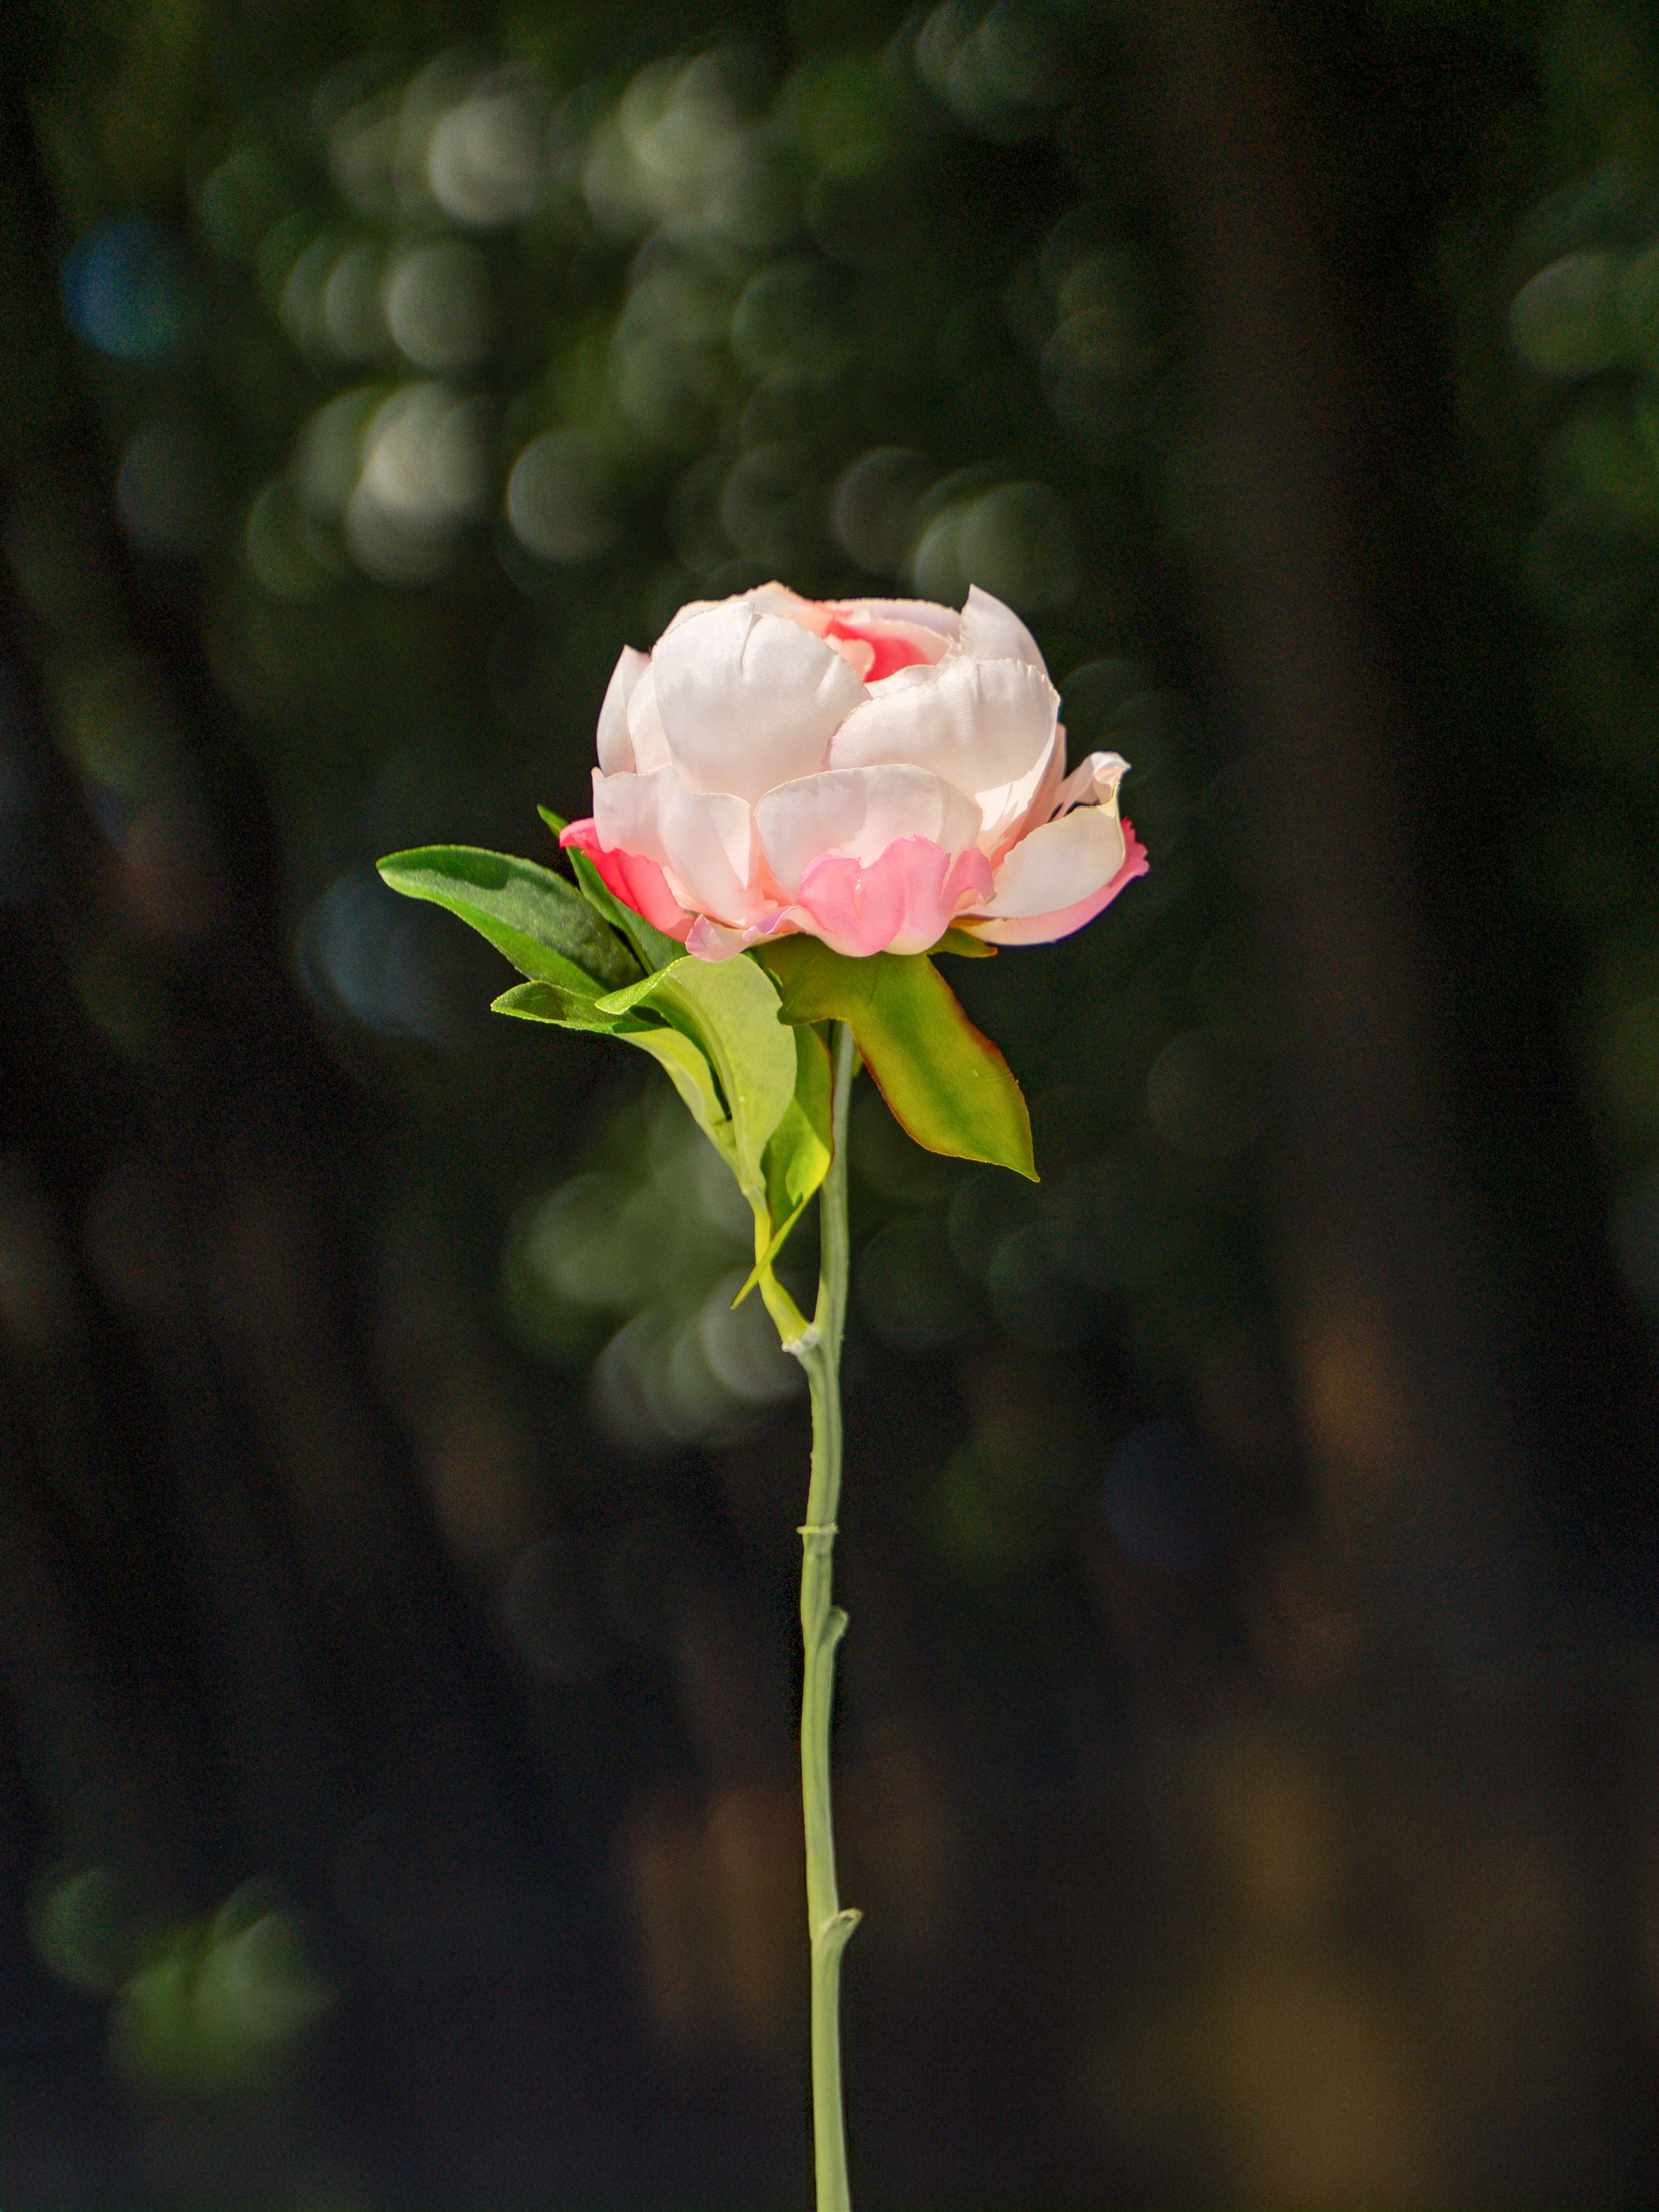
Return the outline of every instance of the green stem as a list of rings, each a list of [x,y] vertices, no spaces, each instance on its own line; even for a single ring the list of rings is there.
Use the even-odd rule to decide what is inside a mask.
[[[836,1649],[847,1626],[847,1615],[831,1602],[832,1560],[842,1468],[842,1413],[839,1370],[848,1291],[849,1246],[847,1194],[846,1133],[855,1051],[851,1029],[842,1024],[836,1040],[832,1117],[833,1158],[820,1195],[821,1261],[818,1295],[812,1323],[788,1348],[801,1362],[809,1380],[813,1429],[811,1479],[803,1540],[801,1611],[805,1663],[801,1729],[801,1759],[811,1966],[811,2034],[817,2212],[850,2212],[841,2076],[839,1991],[842,1953],[860,1915],[839,1905],[831,1808],[830,1747]]]

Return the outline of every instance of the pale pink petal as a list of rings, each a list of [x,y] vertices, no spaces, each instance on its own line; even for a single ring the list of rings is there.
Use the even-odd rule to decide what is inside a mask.
[[[688,952],[706,962],[716,963],[731,957],[757,943],[777,936],[798,933],[799,926],[795,909],[772,908],[743,929],[729,927],[700,915],[693,924],[685,940]]]
[[[981,806],[981,846],[993,848],[1039,787],[1050,761],[1059,697],[1042,671],[1011,659],[977,663],[951,656],[933,667],[908,667],[875,687],[835,732],[826,763],[833,769],[900,763],[917,764],[952,784]]]
[[[970,588],[961,617],[959,651],[963,658],[981,660],[1015,659],[1047,673],[1045,662],[1029,629],[1012,611],[975,585]]]
[[[682,907],[740,925],[749,923],[768,902],[765,891],[754,884],[758,860],[751,811],[745,802],[726,794],[688,793],[671,766],[641,775],[593,776],[594,817],[599,839],[606,851],[620,849],[655,862],[664,871],[670,890]]]
[[[672,894],[661,869],[654,861],[618,849],[608,851],[601,843],[594,820],[590,817],[569,823],[560,836],[561,847],[583,851],[592,860],[601,878],[617,897],[664,933],[684,943],[694,919]]]
[[[830,608],[826,638],[833,643],[843,644],[843,651],[856,646],[867,656],[859,672],[866,684],[881,682],[904,668],[916,665],[930,665],[939,661],[949,648],[949,639],[939,631],[916,623],[876,617],[867,606],[855,605]]]
[[[815,861],[805,872],[797,907],[807,918],[806,926],[834,950],[849,957],[865,957],[886,950],[899,955],[923,952],[937,942],[965,902],[984,897],[991,886],[991,869],[983,854],[973,848],[953,856],[927,838],[910,836],[890,844],[868,866],[851,858],[827,857]]]
[[[658,708],[654,672],[648,663],[636,678],[628,701],[627,712],[629,742],[634,755],[633,766],[635,772],[645,775],[669,765],[669,748]]]
[[[686,788],[696,793],[727,793],[752,802],[775,784],[808,775],[823,765],[830,737],[841,722],[868,694],[844,659],[799,623],[776,614],[759,613],[744,599],[718,605],[667,632],[653,654],[655,696],[672,759]]]
[[[641,678],[649,666],[649,656],[624,646],[611,676],[599,712],[597,737],[599,766],[607,774],[635,772],[638,764],[629,733],[629,710],[630,699]]]
[[[1064,725],[1057,725],[1047,761],[1028,804],[1016,816],[1003,834],[1000,847],[990,848],[994,865],[1006,851],[1034,828],[1053,817],[1066,775],[1066,740]]]
[[[1058,819],[1075,806],[1087,804],[1114,805],[1122,776],[1127,772],[1128,763],[1115,753],[1092,752],[1057,787],[1050,812],[1043,819]]]
[[[826,856],[844,857],[866,866],[897,839],[921,836],[954,855],[975,843],[979,828],[978,807],[953,786],[921,769],[902,763],[870,769],[834,769],[778,786],[760,799],[755,811],[757,830],[773,878],[786,898],[794,897],[811,864]]]
[[[937,603],[900,599],[861,599],[823,602],[830,612],[868,616],[877,621],[906,625],[936,633],[951,644],[959,638],[962,617],[957,611]]]
[[[1094,806],[1077,809],[1061,819],[1039,827],[1008,851],[996,869],[994,894],[980,910],[988,915],[1008,917],[1025,916],[1068,908],[1109,881],[1122,863],[1125,848],[1122,829],[1115,807]]]
[[[662,823],[665,874],[684,905],[733,925],[744,926],[753,921],[773,901],[757,880],[759,857],[751,810],[746,801],[723,793],[698,793],[686,790],[669,769],[664,773],[671,781],[665,788]]]
[[[862,682],[867,682],[878,662],[878,650],[872,643],[832,623],[824,634],[826,640],[848,664]],[[884,674],[892,672],[884,667],[879,672]]]
[[[1127,820],[1122,823],[1125,852],[1122,863],[1107,883],[1066,907],[1037,915],[980,921],[969,916],[962,917],[975,934],[986,941],[1007,945],[1032,945],[1055,941],[1079,931],[1114,900],[1127,884],[1148,872],[1148,857]]]
[[[610,775],[597,769],[592,772],[594,829],[601,848],[607,851],[621,850],[650,860],[660,866],[667,856],[662,834],[663,799],[672,770],[660,769],[647,775],[621,773]]]

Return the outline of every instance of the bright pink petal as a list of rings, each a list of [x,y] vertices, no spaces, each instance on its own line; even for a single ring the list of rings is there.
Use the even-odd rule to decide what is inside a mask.
[[[884,621],[860,610],[850,613],[835,612],[830,616],[825,634],[830,640],[856,641],[870,647],[872,658],[870,665],[860,672],[866,684],[880,681],[907,666],[935,664],[941,657],[949,641],[935,632],[906,623]]]
[[[913,836],[896,840],[867,866],[851,858],[825,857],[816,861],[805,872],[797,907],[805,927],[839,952],[859,958],[887,950],[901,954],[923,951],[939,939],[963,903],[989,896],[993,880],[988,861],[973,848],[955,859],[930,840]]]
[[[1056,941],[1080,929],[1111,902],[1127,883],[1148,872],[1148,858],[1127,817],[1121,823],[1126,849],[1124,862],[1107,884],[1072,905],[1044,915],[979,921],[966,917],[975,934],[989,942],[1004,945],[1032,945]]]
[[[583,851],[592,861],[602,879],[617,897],[665,934],[684,943],[693,920],[672,895],[660,866],[656,862],[619,850],[606,850],[599,842],[597,829],[592,817],[569,823],[560,836],[560,846]]]

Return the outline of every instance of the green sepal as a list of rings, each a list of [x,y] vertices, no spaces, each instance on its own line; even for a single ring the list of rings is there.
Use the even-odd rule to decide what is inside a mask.
[[[783,1021],[799,1024],[840,1018],[851,1025],[860,1052],[896,1119],[917,1143],[935,1152],[1002,1166],[1036,1181],[1029,1117],[1022,1092],[998,1048],[973,1026],[927,955],[846,957],[816,939],[804,934],[772,941],[753,955],[779,984]]]
[[[381,878],[402,895],[437,903],[470,924],[528,978],[590,1000],[633,979],[639,966],[629,949],[568,883],[534,862],[465,846],[419,848],[384,858],[377,865]]]
[[[625,936],[637,955],[640,964],[651,972],[658,971],[684,957],[684,947],[657,929],[612,892],[589,857],[576,848],[565,848],[581,896],[594,912]],[[565,819],[546,807],[538,806],[538,812],[556,837],[567,825]]]
[[[942,953],[969,958],[980,959],[994,957],[999,949],[994,944],[988,943],[970,931],[953,925],[948,928],[938,942],[928,949],[927,957]]]

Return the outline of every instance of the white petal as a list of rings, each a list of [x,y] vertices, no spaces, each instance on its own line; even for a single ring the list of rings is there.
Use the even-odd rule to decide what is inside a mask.
[[[972,586],[962,612],[960,632],[960,650],[963,657],[979,659],[1015,659],[1047,673],[1045,662],[1029,629],[1011,609],[977,586]]]
[[[1078,808],[1060,819],[1040,826],[1012,848],[997,868],[994,897],[973,910],[976,915],[1006,917],[1029,916],[1063,910],[1106,885],[1123,865],[1127,846],[1115,804]]]
[[[649,666],[649,656],[627,646],[623,647],[609,683],[599,715],[597,744],[599,768],[607,774],[635,772],[637,763],[629,734],[628,714],[630,699],[641,675]]]
[[[723,793],[698,793],[686,790],[671,769],[659,772],[666,778],[662,818],[665,873],[683,905],[732,925],[744,926],[771,902],[762,890],[750,888],[758,869],[753,812],[745,800]]]
[[[877,685],[835,733],[827,763],[833,769],[902,763],[920,766],[951,782],[981,807],[981,845],[988,850],[1039,787],[1051,755],[1059,697],[1042,671],[1011,659],[977,663],[952,656],[933,666],[908,667]]]
[[[662,836],[662,808],[667,770],[644,776],[625,771],[608,775],[596,769],[592,773],[593,817],[600,843],[608,850],[620,849],[662,864],[666,855]]]
[[[688,790],[726,793],[753,800],[771,787],[821,768],[830,737],[847,714],[869,695],[846,660],[798,622],[777,615],[758,613],[744,599],[720,604],[665,634],[653,654],[655,694],[672,759]]]
[[[669,765],[669,749],[658,705],[654,672],[649,665],[636,680],[628,702],[628,725],[635,771],[643,775]]]
[[[1075,806],[1092,803],[1115,808],[1119,786],[1130,764],[1115,753],[1091,752],[1057,788],[1048,819],[1057,819]]]
[[[728,922],[744,925],[768,903],[764,895],[747,888],[757,871],[753,818],[746,802],[725,795],[687,793],[671,766],[646,775],[593,775],[594,817],[601,843],[654,860],[665,870],[674,894],[689,910],[708,912]]]
[[[1053,810],[1052,793],[1059,786],[1065,765],[1065,735],[1057,724],[1048,750],[1023,776],[1008,784],[978,794],[982,818],[981,848],[989,854],[1048,817]]]
[[[880,620],[898,622],[932,630],[956,642],[960,635],[962,617],[957,611],[933,602],[892,599],[860,599],[827,602],[828,605],[842,613],[866,613]]]
[[[805,600],[775,580],[751,587],[749,591],[724,600],[712,601],[695,600],[685,603],[675,612],[661,635],[665,636],[681,628],[687,621],[720,606],[743,604],[750,605],[757,612],[768,612],[788,617],[821,636],[828,621],[827,606],[831,604]]]
[[[906,765],[832,770],[776,787],[759,801],[755,811],[756,825],[772,873],[787,898],[799,895],[802,877],[813,860],[825,855],[848,856],[868,866],[895,841],[909,836],[927,838],[953,857],[974,845],[979,828],[978,807],[953,786],[922,769]]]

